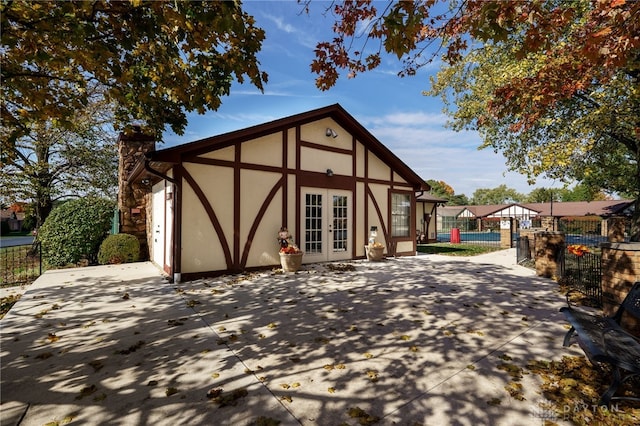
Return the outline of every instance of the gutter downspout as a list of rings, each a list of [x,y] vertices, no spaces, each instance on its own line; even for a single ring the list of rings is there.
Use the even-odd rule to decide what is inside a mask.
[[[173,274],[173,283],[176,284],[181,282],[181,272],[176,270],[176,262],[178,250],[178,245],[175,243],[176,239],[176,231],[179,225],[180,215],[177,214],[176,207],[177,194],[180,186],[178,180],[168,176],[150,167],[150,158],[145,157],[144,168],[147,172],[160,178],[166,180],[172,184],[175,192],[172,202],[174,207],[172,229],[172,243],[171,270]]]
[[[421,190],[419,191],[413,191],[415,192],[414,197],[415,195],[416,205],[416,209],[417,207],[417,199],[424,194],[425,190]],[[426,236],[426,234],[424,220],[424,203],[422,203],[423,206],[422,213],[423,211],[422,228],[421,232],[425,233]],[[416,236],[414,235],[414,251],[418,252],[417,251],[417,244],[418,244]],[[416,219],[412,220],[415,224],[416,220]],[[417,234],[417,228],[415,233],[414,231],[414,234]]]

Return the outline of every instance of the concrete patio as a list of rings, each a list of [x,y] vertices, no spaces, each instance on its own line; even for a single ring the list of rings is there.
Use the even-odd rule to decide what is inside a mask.
[[[511,396],[504,387],[513,383],[509,368],[524,368],[530,360],[559,360],[564,355],[582,355],[579,349],[561,347],[566,325],[558,309],[565,304],[555,282],[535,276],[532,270],[516,265],[514,249],[468,258],[428,255],[380,261],[306,265],[296,274],[270,271],[183,283],[174,288],[151,263],[143,263],[48,271],[35,282],[1,322],[2,425],[85,424],[143,425],[206,424],[237,425],[261,424],[302,425],[378,424],[385,425],[540,425],[550,413],[545,410],[537,375],[524,374],[521,395]]]

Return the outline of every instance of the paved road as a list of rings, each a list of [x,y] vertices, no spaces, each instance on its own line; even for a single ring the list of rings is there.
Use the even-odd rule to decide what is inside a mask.
[[[34,237],[32,236],[28,236],[6,237],[4,236],[0,238],[0,247],[8,247],[24,245],[29,245],[33,243]]]

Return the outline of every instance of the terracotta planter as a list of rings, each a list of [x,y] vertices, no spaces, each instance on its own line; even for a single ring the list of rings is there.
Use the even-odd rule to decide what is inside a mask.
[[[280,253],[280,257],[282,269],[286,272],[295,272],[301,267],[302,261],[303,252],[301,252],[292,254]]]
[[[365,245],[365,251],[367,259],[367,260],[372,261],[379,261],[383,259],[384,255],[384,247],[375,247],[367,245]]]

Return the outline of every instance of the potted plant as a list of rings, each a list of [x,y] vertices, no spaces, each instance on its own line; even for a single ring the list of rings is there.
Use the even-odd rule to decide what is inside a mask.
[[[384,253],[384,245],[379,242],[375,242],[366,246],[365,245],[366,257],[367,255],[367,260],[372,261],[379,261],[383,259]]]
[[[294,242],[287,228],[282,226],[278,234],[278,242],[280,246],[279,252],[282,269],[286,272],[295,272],[301,267],[303,253]]]

